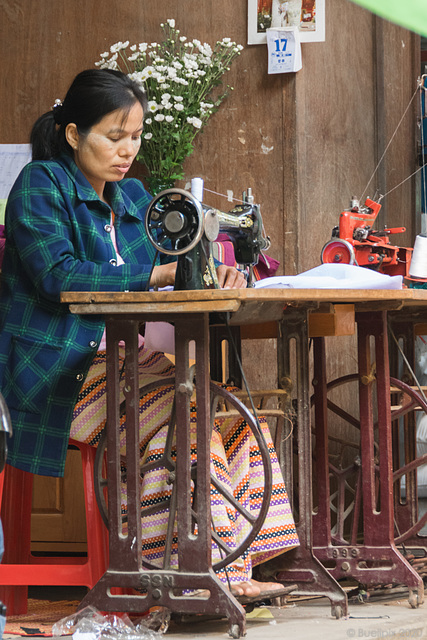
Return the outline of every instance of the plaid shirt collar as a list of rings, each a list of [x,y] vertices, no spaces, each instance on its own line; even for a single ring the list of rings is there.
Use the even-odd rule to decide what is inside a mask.
[[[56,160],[64,169],[69,175],[75,185],[76,193],[76,197],[84,202],[91,201],[97,201],[107,208],[107,205],[101,201],[93,188],[90,184],[87,179],[77,166],[73,158],[66,154],[61,154]],[[121,217],[128,214],[141,220],[142,219],[138,209],[129,197],[120,187],[118,182],[107,182],[106,187],[108,191],[113,211],[116,216]]]

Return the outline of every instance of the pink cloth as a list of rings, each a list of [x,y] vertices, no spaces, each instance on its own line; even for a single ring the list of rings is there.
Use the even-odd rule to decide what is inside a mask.
[[[228,266],[236,266],[233,242],[228,237],[226,234],[220,234],[215,242],[217,250],[215,257],[220,261]],[[257,281],[265,278],[274,276],[280,264],[278,260],[266,255],[260,254],[258,264],[254,266],[254,276]]]
[[[0,270],[1,268],[4,255],[5,243],[6,239],[5,234],[5,229],[4,225],[0,225]]]

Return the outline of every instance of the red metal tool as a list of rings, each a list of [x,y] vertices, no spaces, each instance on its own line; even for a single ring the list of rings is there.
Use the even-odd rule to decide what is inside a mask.
[[[322,249],[321,258],[322,263],[352,264],[373,269],[391,276],[397,275],[408,276],[413,248],[395,246],[390,244],[390,235],[407,231],[405,227],[385,228],[381,231],[374,231],[373,226],[381,207],[381,203],[366,198],[365,205],[361,207],[357,199],[353,197],[349,210],[343,211],[340,215],[339,226],[333,227],[332,238]]]

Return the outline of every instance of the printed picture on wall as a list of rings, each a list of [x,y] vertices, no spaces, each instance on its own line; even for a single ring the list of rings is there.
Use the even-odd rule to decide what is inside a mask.
[[[266,32],[268,28],[291,27],[298,27],[301,42],[325,41],[325,0],[248,0],[248,44],[266,44]]]

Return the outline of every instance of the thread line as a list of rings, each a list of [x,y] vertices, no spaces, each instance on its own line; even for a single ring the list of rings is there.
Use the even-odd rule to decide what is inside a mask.
[[[215,195],[226,198],[228,201],[229,199],[230,198],[226,195],[209,189],[205,187],[204,190]],[[244,204],[244,201],[240,199],[232,197],[231,200],[239,203]]]
[[[421,79],[422,83],[422,87],[424,90],[424,101],[421,90],[420,93],[420,109],[421,119],[420,123],[421,129],[421,150],[422,168],[424,168],[425,163],[425,149],[424,126],[424,120],[427,124],[426,102],[427,92],[426,88],[425,83],[426,76],[424,74]],[[423,193],[422,212],[427,213],[427,167],[425,167],[426,170],[424,172],[422,182],[424,188]]]
[[[421,85],[420,84],[421,80],[419,80],[416,89],[413,94],[404,112],[391,137],[388,143],[385,148],[383,153],[374,170],[364,190],[360,200],[362,202],[367,190],[375,175],[387,152],[393,140],[396,135],[399,128],[406,115]]]
[[[409,180],[425,168],[424,166],[421,166],[410,175],[403,180],[380,197],[382,199],[398,188],[403,184]]]

